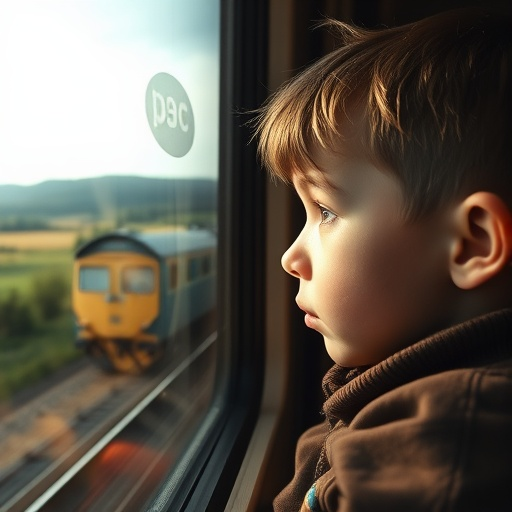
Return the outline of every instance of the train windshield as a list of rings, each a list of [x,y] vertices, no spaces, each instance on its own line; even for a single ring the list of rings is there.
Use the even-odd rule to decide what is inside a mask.
[[[155,282],[155,277],[153,269],[148,267],[127,267],[122,270],[121,280],[122,286],[122,291],[126,293],[145,294],[150,293],[154,290]]]
[[[109,269],[106,267],[81,267],[79,273],[79,286],[82,291],[99,292],[108,292],[110,285],[110,280]]]

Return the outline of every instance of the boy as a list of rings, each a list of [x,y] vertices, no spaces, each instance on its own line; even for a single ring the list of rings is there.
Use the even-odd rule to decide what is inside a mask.
[[[512,26],[509,18],[491,16],[472,9],[447,12],[404,26],[374,32],[333,22],[345,43],[284,86],[261,110],[257,128],[260,156],[273,175],[294,184],[308,216],[303,230],[281,260],[285,270],[300,281],[297,305],[305,312],[305,324],[323,335],[326,349],[335,364],[323,380],[325,422],[302,435],[297,448],[295,477],[274,501],[275,511],[512,511],[512,98]]]

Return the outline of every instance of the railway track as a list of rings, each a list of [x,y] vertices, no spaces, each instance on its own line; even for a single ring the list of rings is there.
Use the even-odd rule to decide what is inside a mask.
[[[48,490],[52,488],[54,493],[69,480],[90,461],[125,427],[156,399],[173,402],[167,410],[176,417],[170,419],[177,427],[165,437],[180,435],[183,424],[177,412],[189,409],[188,415],[194,414],[192,404],[183,398],[182,394],[173,390],[172,385],[194,360],[199,357],[211,346],[216,338],[214,333],[208,337],[193,351],[176,358],[174,363],[156,374],[147,376],[108,375],[91,366],[86,366],[60,383],[36,397],[15,411],[3,417],[0,426],[0,512],[11,512],[40,509],[49,498]],[[136,488],[135,483],[129,491],[133,493]]]
[[[36,457],[41,452],[44,446],[54,444],[56,438],[61,440],[61,445],[66,444],[66,438],[72,426],[104,403],[108,403],[123,387],[131,385],[129,379],[122,375],[106,375],[94,367],[85,366],[75,374],[68,377],[57,385],[41,394],[37,395],[23,406],[14,410],[3,418],[0,424],[0,451],[2,455],[0,462],[0,481],[4,480],[23,459]],[[58,445],[53,448],[58,449]]]

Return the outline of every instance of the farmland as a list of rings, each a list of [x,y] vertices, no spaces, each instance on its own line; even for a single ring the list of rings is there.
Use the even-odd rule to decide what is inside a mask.
[[[74,246],[77,236],[76,231],[72,230],[64,231],[44,230],[38,231],[4,232],[0,232],[0,255],[2,250],[6,253],[10,251],[14,252],[26,250],[36,251],[63,250],[70,249]]]
[[[77,234],[71,231],[62,232],[58,231],[43,231],[39,232],[18,232],[0,233],[0,298],[5,296],[10,290],[15,289],[22,294],[26,294],[35,275],[45,273],[49,271],[63,273],[70,276],[72,265],[72,253]]]

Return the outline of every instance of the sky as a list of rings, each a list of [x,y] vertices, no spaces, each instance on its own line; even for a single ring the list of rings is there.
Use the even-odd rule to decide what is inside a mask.
[[[70,179],[117,174],[156,177],[216,177],[218,156],[219,43],[219,9],[217,0],[1,0],[0,9],[0,184],[33,184],[52,179]],[[145,103],[146,88],[152,77],[161,71],[174,76],[184,88],[192,105],[195,127],[194,141],[189,152],[181,158],[172,157],[162,149],[153,136],[146,116]]]

